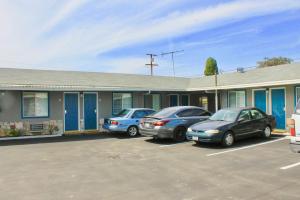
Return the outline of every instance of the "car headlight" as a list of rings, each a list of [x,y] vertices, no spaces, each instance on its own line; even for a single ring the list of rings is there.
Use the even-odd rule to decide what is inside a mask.
[[[204,132],[207,134],[216,134],[220,132],[219,130],[208,130]]]
[[[190,128],[187,129],[188,132],[192,132],[192,129]]]

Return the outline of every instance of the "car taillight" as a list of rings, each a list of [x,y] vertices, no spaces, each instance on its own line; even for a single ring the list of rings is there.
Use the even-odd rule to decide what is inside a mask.
[[[119,124],[118,121],[111,121],[111,124],[114,125],[118,125]]]
[[[170,120],[163,120],[159,121],[153,122],[153,125],[156,126],[163,126],[167,124]]]
[[[287,122],[287,124],[290,130],[290,135],[294,137],[296,136],[295,125],[295,120],[293,119],[288,119]]]

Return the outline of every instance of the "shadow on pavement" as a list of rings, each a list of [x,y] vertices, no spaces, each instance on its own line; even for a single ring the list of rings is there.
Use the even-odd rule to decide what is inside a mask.
[[[188,141],[181,142],[177,142],[172,139],[160,139],[148,138],[150,139],[146,139],[145,141],[151,143],[161,145],[169,145],[181,143],[188,142]]]
[[[126,135],[126,133],[100,133],[98,134],[86,134],[70,135],[66,135],[54,137],[37,138],[19,139],[6,140],[0,141],[0,146],[20,145],[36,144],[47,143],[67,142],[79,141],[94,140],[98,140],[114,138],[121,139],[133,139],[133,138]],[[142,137],[143,136],[138,136],[134,138]]]
[[[247,146],[254,145],[266,142],[272,141],[285,137],[285,135],[273,134],[272,134],[271,138],[262,138],[258,136],[249,138],[242,139],[237,141],[236,142],[232,147],[224,147],[220,144],[214,143],[203,143],[205,142],[198,144],[194,143],[193,146],[200,148],[220,149],[230,149],[239,148]]]

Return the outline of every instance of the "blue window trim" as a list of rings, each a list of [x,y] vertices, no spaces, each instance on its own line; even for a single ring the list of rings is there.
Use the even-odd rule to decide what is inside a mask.
[[[249,106],[247,104],[247,90],[245,89],[235,89],[233,90],[227,90],[227,106],[229,109],[229,104],[230,106],[229,101],[229,92],[236,91],[244,91],[245,93],[245,107]]]
[[[133,95],[134,97],[133,92],[128,92],[126,91],[122,92],[124,91],[120,92],[119,91],[117,92],[112,92],[112,98],[111,96],[112,102],[112,108],[111,112],[113,116],[115,114],[113,112],[114,108],[113,97],[115,93],[119,93],[124,94],[122,93],[127,94],[131,94],[131,108],[133,108]]]
[[[31,119],[46,118],[50,118],[50,93],[46,91],[21,91],[21,119]],[[24,92],[28,92],[41,93],[47,93],[48,99],[48,115],[46,116],[36,116],[38,117],[32,116],[24,116],[23,109],[23,94]]]

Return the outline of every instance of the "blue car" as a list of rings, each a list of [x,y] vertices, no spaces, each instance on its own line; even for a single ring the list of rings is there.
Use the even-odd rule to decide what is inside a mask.
[[[120,112],[120,113],[113,117],[112,118],[104,119],[104,123],[103,128],[111,132],[126,132],[130,137],[134,137],[138,135],[139,133],[139,129],[138,127],[141,119],[146,116],[153,114],[156,110],[145,108],[134,108],[130,109],[125,109]]]

